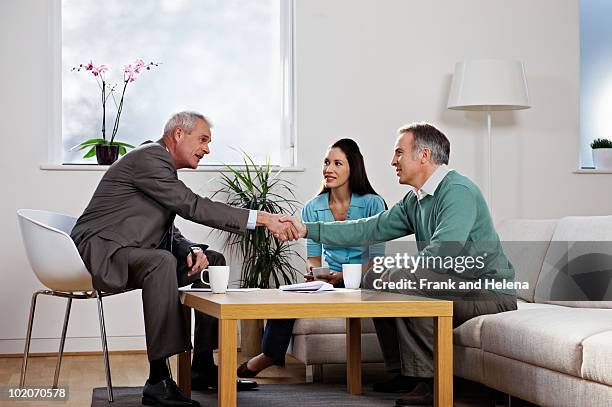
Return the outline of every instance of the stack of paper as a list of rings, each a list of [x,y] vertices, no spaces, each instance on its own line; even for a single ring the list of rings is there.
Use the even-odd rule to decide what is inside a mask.
[[[324,281],[316,280],[314,281],[280,286],[279,289],[283,291],[308,292],[333,291],[334,291],[334,286]]]

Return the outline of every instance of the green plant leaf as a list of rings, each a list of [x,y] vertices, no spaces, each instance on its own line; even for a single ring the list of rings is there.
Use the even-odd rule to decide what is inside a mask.
[[[299,206],[299,202],[295,198],[293,190],[294,185],[290,182],[281,178],[281,171],[273,171],[268,158],[265,165],[257,165],[249,155],[242,151],[242,165],[234,167],[227,164],[223,164],[228,173],[221,172],[218,177],[219,187],[211,196],[221,196],[229,205],[281,214],[284,213],[293,214]],[[240,256],[243,260],[240,281],[241,287],[251,287],[268,288],[272,285],[289,284],[294,281],[298,271],[293,265],[292,260],[297,259],[304,260],[299,254],[294,251],[288,243],[278,241],[266,228],[258,227],[253,230],[248,230],[242,235],[218,231],[224,238],[224,248],[231,256]]]
[[[608,148],[612,148],[612,140],[601,138],[596,138],[598,139],[593,140],[590,145],[592,149]]]
[[[70,151],[77,150],[82,150],[88,147],[95,145],[108,144],[108,141],[105,140],[101,138],[93,138],[88,140],[84,141],[77,145],[71,148]]]
[[[96,150],[94,145],[83,157],[84,158],[88,158],[92,157],[96,155]]]

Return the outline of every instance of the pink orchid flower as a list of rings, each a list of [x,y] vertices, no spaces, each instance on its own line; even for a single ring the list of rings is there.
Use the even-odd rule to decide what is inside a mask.
[[[140,71],[144,66],[144,61],[141,59],[137,59],[134,63],[134,72],[139,73],[140,73]]]
[[[128,74],[128,81],[131,82],[135,81],[138,75],[137,74],[135,71],[130,71]]]
[[[93,70],[94,66],[93,67],[93,62],[91,61],[85,66],[85,70],[89,71],[92,70]]]

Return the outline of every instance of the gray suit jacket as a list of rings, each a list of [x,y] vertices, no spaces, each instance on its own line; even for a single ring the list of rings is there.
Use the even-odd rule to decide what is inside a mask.
[[[70,234],[92,276],[94,289],[112,292],[120,291],[126,288],[128,276],[128,251],[118,249],[133,247],[157,249],[167,232],[171,229],[175,215],[214,228],[242,234],[246,228],[249,210],[237,208],[199,196],[190,190],[177,176],[177,172],[170,154],[161,140],[155,143],[146,144],[130,152],[110,167],[101,180],[90,202]],[[188,242],[179,233],[172,241],[177,243]]]

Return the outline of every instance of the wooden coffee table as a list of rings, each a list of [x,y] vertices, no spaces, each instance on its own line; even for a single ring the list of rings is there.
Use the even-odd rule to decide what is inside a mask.
[[[224,294],[214,294],[207,292],[183,292],[180,299],[185,307],[185,320],[189,329],[191,324],[190,309],[192,308],[219,319],[218,384],[218,406],[235,406],[237,401],[236,386],[237,352],[237,320],[246,319],[346,318],[347,364],[347,391],[352,394],[360,394],[362,390],[361,381],[361,318],[376,317],[434,317],[434,364],[435,368],[434,387],[435,406],[453,406],[453,394],[452,316],[453,312],[452,302],[407,295],[374,291],[330,292],[311,294],[286,292],[273,289],[245,292],[232,292]],[[178,385],[186,395],[190,396],[191,366],[191,351],[179,354]]]

